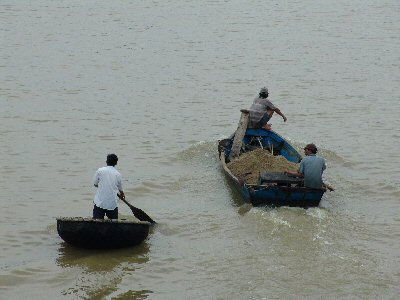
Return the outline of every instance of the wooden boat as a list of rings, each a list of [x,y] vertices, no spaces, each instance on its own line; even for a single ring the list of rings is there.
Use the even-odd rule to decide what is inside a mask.
[[[243,177],[238,178],[231,172],[227,166],[228,162],[235,158],[235,155],[232,156],[233,149],[236,145],[236,157],[240,155],[246,152],[261,148],[267,149],[274,155],[281,155],[291,162],[299,163],[303,157],[300,154],[289,142],[272,130],[258,129],[244,129],[242,134],[238,128],[235,134],[230,137],[219,142],[218,149],[221,163],[226,174],[236,190],[241,194],[245,202],[248,202],[255,206],[273,206],[314,207],[318,206],[326,188],[317,189],[309,188],[303,186],[303,181],[301,178],[293,177],[283,173],[272,173],[266,172],[262,173],[257,184],[245,184]]]
[[[60,237],[66,242],[74,246],[85,248],[118,248],[138,245],[145,240],[149,233],[149,229],[151,225],[149,222],[135,221],[130,221],[122,219],[114,220],[104,220],[88,218],[74,217],[62,217],[57,219],[57,230]]]

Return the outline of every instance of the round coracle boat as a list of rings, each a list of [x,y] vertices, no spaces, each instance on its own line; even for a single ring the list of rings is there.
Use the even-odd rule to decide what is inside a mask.
[[[143,242],[149,234],[149,229],[151,225],[149,222],[137,221],[122,219],[114,220],[104,219],[106,220],[78,217],[61,217],[57,219],[57,230],[60,237],[66,242],[74,246],[85,248],[96,248],[100,249],[111,248],[118,248],[134,246]]]

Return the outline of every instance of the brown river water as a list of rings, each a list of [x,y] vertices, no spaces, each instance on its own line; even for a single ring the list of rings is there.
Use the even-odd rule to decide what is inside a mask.
[[[2,0],[0,4],[0,141],[2,174],[0,181],[0,299],[397,299],[400,292],[400,142],[400,4],[398,0],[356,1],[218,1],[152,1]],[[289,120],[285,124],[279,116],[272,117],[272,128],[299,149],[311,141],[317,145],[328,166],[323,176],[337,191],[323,195],[320,207],[311,209],[252,207],[244,203],[228,183],[217,158],[217,141],[233,133],[239,121],[240,109],[248,108],[262,86],[269,87],[271,101],[283,111]],[[139,247],[109,251],[82,250],[65,244],[56,233],[56,216],[90,216],[95,189],[90,182],[97,168],[104,165],[107,153],[118,154],[127,200],[147,213],[159,223]],[[120,215],[130,217],[130,209],[120,202]]]

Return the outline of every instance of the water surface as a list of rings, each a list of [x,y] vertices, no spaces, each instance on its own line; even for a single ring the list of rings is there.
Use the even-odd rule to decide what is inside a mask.
[[[373,1],[290,1],[160,1],[5,1],[0,4],[1,33],[0,56],[0,139],[3,175],[0,179],[0,296],[5,299],[229,299],[395,299],[400,291],[399,149],[400,125],[399,20],[400,4],[397,0]],[[324,194],[320,207],[306,210],[294,208],[253,208],[244,203],[228,184],[217,159],[217,140],[229,136],[236,128],[242,108],[248,108],[262,85],[269,88],[271,101],[289,117],[285,124],[277,115],[271,121],[275,131],[287,138],[299,149],[311,141],[317,144],[328,165],[325,178],[337,191]],[[90,216],[95,189],[90,185],[93,174],[112,151],[120,157],[118,168],[123,176],[127,200],[145,211],[159,223],[140,247],[110,251],[90,251],[72,248],[57,236],[55,218],[59,216]],[[130,217],[130,210],[121,202],[120,213]]]

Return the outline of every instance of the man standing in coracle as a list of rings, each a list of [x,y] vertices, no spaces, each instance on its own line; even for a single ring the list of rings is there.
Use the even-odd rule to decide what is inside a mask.
[[[108,154],[106,162],[107,166],[99,168],[96,172],[93,179],[93,183],[97,190],[94,200],[93,219],[104,219],[105,214],[109,219],[118,219],[118,206],[117,208],[118,192],[120,195],[121,199],[125,199],[125,197],[122,186],[122,178],[121,174],[117,171],[115,167],[118,161],[118,157],[114,154]]]

